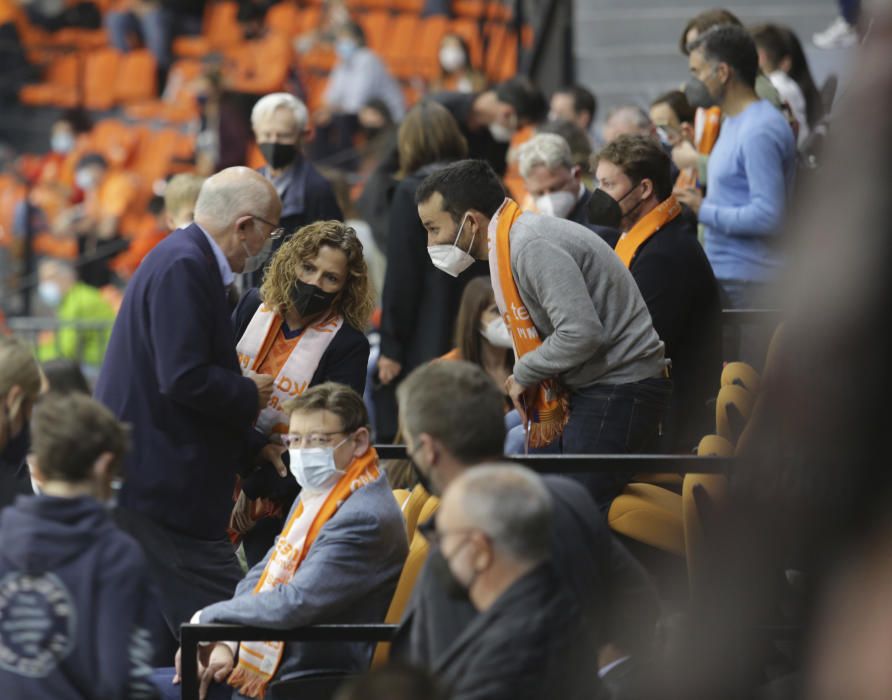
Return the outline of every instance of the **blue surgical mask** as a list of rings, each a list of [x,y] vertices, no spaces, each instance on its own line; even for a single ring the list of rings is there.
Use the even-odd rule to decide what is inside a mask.
[[[337,468],[334,457],[334,451],[351,438],[349,436],[334,446],[315,448],[293,448],[289,450],[290,469],[301,488],[307,491],[314,492],[323,491],[334,486],[337,482],[346,472]]]
[[[75,143],[75,139],[72,134],[65,132],[62,132],[51,135],[51,148],[54,153],[67,154],[73,150]]]
[[[338,39],[335,44],[335,51],[342,61],[345,61],[349,60],[358,48],[358,44],[352,39]]]
[[[61,304],[63,296],[61,290],[57,282],[48,280],[39,283],[38,290],[38,295],[43,303],[52,308],[56,308]]]

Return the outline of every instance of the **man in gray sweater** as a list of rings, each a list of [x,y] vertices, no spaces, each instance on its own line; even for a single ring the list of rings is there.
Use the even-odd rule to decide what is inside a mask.
[[[517,360],[504,388],[519,408],[544,380],[555,380],[569,392],[570,418],[559,438],[541,451],[574,454],[649,452],[655,449],[661,420],[671,394],[671,382],[665,375],[664,349],[636,283],[610,246],[579,224],[553,217],[524,212],[514,221],[509,234],[511,272],[521,300],[543,343]],[[490,245],[495,245],[496,227],[490,224],[510,203],[498,178],[485,162],[465,159],[428,176],[416,192],[419,215],[428,235],[429,249],[433,263],[447,274],[458,274],[475,260],[488,260]],[[606,509],[627,480],[618,474],[580,475],[601,507]]]

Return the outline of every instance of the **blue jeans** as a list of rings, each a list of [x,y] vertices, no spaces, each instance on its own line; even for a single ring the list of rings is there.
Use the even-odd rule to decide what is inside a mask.
[[[723,361],[745,361],[759,371],[762,368],[772,329],[767,329],[753,324],[741,325],[724,324],[723,329]],[[752,309],[771,308],[777,306],[777,301],[771,298],[771,284],[750,281],[729,279],[720,279],[719,283],[721,300],[723,309]]]
[[[129,11],[115,12],[108,12],[106,16],[106,24],[111,44],[119,51],[125,52],[130,49],[128,35],[137,34],[152,53],[160,67],[167,68],[171,62],[171,43],[173,35],[173,25],[174,15],[167,10],[161,8],[147,12],[141,16]]]
[[[594,385],[576,390],[570,394],[570,417],[560,439],[547,448],[534,451],[538,453],[587,454],[642,454],[658,452],[661,422],[669,404],[672,390],[672,380],[660,377],[619,385]],[[572,474],[568,475],[584,484],[600,508],[605,511],[629,480],[628,474],[604,472]]]
[[[158,689],[160,693],[160,700],[180,700],[181,696],[181,685],[173,685],[172,681],[175,669],[172,667],[154,669],[151,679]],[[212,682],[208,689],[207,696],[208,700],[230,700],[233,695],[233,689],[225,683],[220,683]]]
[[[839,0],[840,13],[848,24],[854,26],[857,22],[860,11],[860,0]]]

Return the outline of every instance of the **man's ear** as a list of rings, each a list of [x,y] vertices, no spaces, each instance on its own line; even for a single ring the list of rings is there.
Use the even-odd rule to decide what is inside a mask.
[[[40,468],[36,455],[29,455],[27,462],[31,478],[41,487],[45,481],[45,478],[41,469]]]
[[[719,78],[722,84],[724,85],[730,80],[731,74],[731,69],[728,64],[723,62],[719,62],[716,66],[716,74]]]
[[[421,453],[425,464],[432,468],[436,465],[439,455],[439,450],[435,439],[429,433],[422,433],[417,437],[415,450]]]
[[[95,461],[93,465],[93,476],[97,479],[110,481],[113,476],[114,466],[113,468],[114,458],[113,452],[103,452]]]
[[[357,458],[365,454],[371,445],[371,438],[370,433],[367,427],[361,427],[354,433],[355,445],[353,453],[354,457]]]
[[[652,180],[646,178],[641,181],[642,191],[642,200],[645,200],[651,197],[655,192]]]
[[[176,230],[177,226],[171,214],[166,211],[164,215],[164,220],[166,228],[172,231]]]

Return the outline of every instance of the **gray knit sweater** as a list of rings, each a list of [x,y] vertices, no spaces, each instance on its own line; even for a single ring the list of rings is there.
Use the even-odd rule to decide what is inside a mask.
[[[524,212],[515,223],[510,232],[511,267],[521,298],[544,343],[537,349],[527,354],[514,365],[514,376],[520,384],[528,386],[556,376],[567,388],[576,389],[596,384],[616,385],[661,376],[665,365],[664,346],[653,327],[649,312],[632,276],[609,245],[589,229],[570,221]]]

